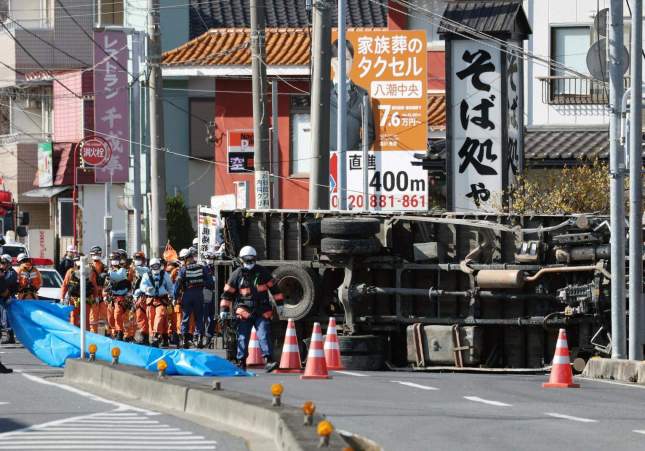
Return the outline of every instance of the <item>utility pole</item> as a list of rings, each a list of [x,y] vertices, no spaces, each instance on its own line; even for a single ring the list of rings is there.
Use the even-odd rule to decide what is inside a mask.
[[[151,195],[151,210],[150,214],[151,228],[151,256],[156,257],[160,256],[167,240],[165,161],[163,109],[162,99],[163,93],[163,86],[160,63],[161,59],[161,44],[159,0],[148,0],[148,64],[150,68],[149,86],[150,130],[150,139]]]
[[[252,84],[254,135],[254,160],[255,182],[255,209],[270,209],[269,146],[268,123],[270,113],[267,107],[267,83],[265,59],[265,7],[264,0],[250,0],[251,30],[252,74]]]
[[[331,53],[330,49],[331,35],[331,20],[330,3],[325,0],[314,1],[312,19],[313,24],[312,41],[312,65],[311,118],[311,136],[313,137],[309,192],[309,208],[313,210],[325,210],[329,208],[329,174],[330,120],[330,91]]]
[[[345,0],[338,0],[338,12],[337,16],[338,36],[338,73],[336,76],[338,81],[337,88],[337,156],[339,207],[340,210],[347,210],[347,202],[346,151],[346,121],[347,107],[346,103],[347,99],[346,68],[346,33]]]
[[[278,82],[275,78],[271,83],[271,100],[272,112],[271,143],[271,177],[272,183],[271,187],[272,201],[272,208],[280,208],[280,190],[279,186],[280,164],[279,146],[278,101]]]
[[[612,335],[612,358],[622,359],[626,358],[625,270],[625,229],[624,198],[624,164],[623,151],[620,141],[620,132],[621,104],[623,93],[623,32],[623,0],[611,0],[609,9],[610,19],[610,24],[608,32],[609,54],[608,66],[609,70],[610,125],[609,129],[610,149],[610,181],[611,273],[611,313]]]
[[[643,287],[642,274],[643,270],[642,255],[642,177],[641,173],[642,161],[641,147],[642,143],[642,61],[641,57],[642,49],[642,0],[634,0],[632,14],[631,51],[631,91],[630,114],[630,157],[629,168],[630,174],[629,183],[630,193],[629,232],[629,360],[643,360],[642,332],[643,324]]]
[[[141,85],[139,80],[133,80],[132,91],[132,99],[134,118],[132,122],[133,126],[131,139],[133,142],[132,148],[133,160],[133,205],[134,217],[132,223],[134,227],[134,243],[132,243],[132,248],[135,252],[141,250],[141,215],[142,209],[141,186],[141,149],[142,145],[141,130]],[[140,68],[140,60],[142,52],[142,33],[135,31],[132,35],[133,48],[132,69],[133,74],[139,74]],[[135,145],[134,142],[139,142]]]

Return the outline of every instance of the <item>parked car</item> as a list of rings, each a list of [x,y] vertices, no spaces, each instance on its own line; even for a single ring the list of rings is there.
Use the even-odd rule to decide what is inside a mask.
[[[41,300],[46,300],[60,302],[60,293],[63,280],[59,273],[53,268],[39,268],[42,278],[42,285],[38,292],[38,295]]]

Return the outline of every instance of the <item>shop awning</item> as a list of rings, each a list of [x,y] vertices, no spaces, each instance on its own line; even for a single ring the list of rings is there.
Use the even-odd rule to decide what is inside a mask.
[[[52,187],[38,188],[22,193],[22,196],[38,198],[50,198],[59,194],[71,188],[71,186],[54,186]]]

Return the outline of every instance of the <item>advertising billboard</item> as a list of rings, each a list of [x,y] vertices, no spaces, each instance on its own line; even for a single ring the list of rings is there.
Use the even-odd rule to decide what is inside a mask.
[[[427,56],[425,31],[417,30],[349,30],[346,34],[347,112],[346,116],[347,134],[345,159],[346,201],[347,209],[366,209],[363,188],[363,171],[366,164],[368,172],[368,209],[377,211],[400,210],[423,210],[428,208],[427,189],[427,174],[425,170],[412,164],[415,160],[415,154],[426,154],[427,147]],[[338,50],[337,33],[332,34],[332,73],[330,131],[330,207],[337,210],[341,204],[338,183],[342,174],[338,174],[337,129],[337,84]],[[367,133],[369,148],[367,162],[363,161],[362,145],[363,125],[362,116],[364,95],[368,97],[368,112]]]
[[[38,143],[38,159],[37,163],[38,179],[38,186],[42,188],[45,187],[49,187],[53,186],[53,150],[51,142]]]

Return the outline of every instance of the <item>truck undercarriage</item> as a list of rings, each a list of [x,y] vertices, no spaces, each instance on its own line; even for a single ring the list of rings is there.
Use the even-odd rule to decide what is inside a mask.
[[[559,328],[566,327],[573,357],[585,358],[611,353],[609,286],[609,228],[605,216],[532,216],[435,214],[364,214],[321,211],[247,210],[221,212],[227,255],[234,257],[243,245],[255,246],[259,263],[271,269],[286,297],[285,317],[297,320],[300,337],[308,336],[314,321],[326,322],[330,315],[336,316],[341,331],[340,344],[345,363],[353,369],[378,369],[387,364],[397,367],[426,368],[441,366],[489,368],[541,368],[550,363]],[[235,264],[234,258],[217,261],[220,289]],[[274,322],[275,341],[281,342],[285,321]]]

